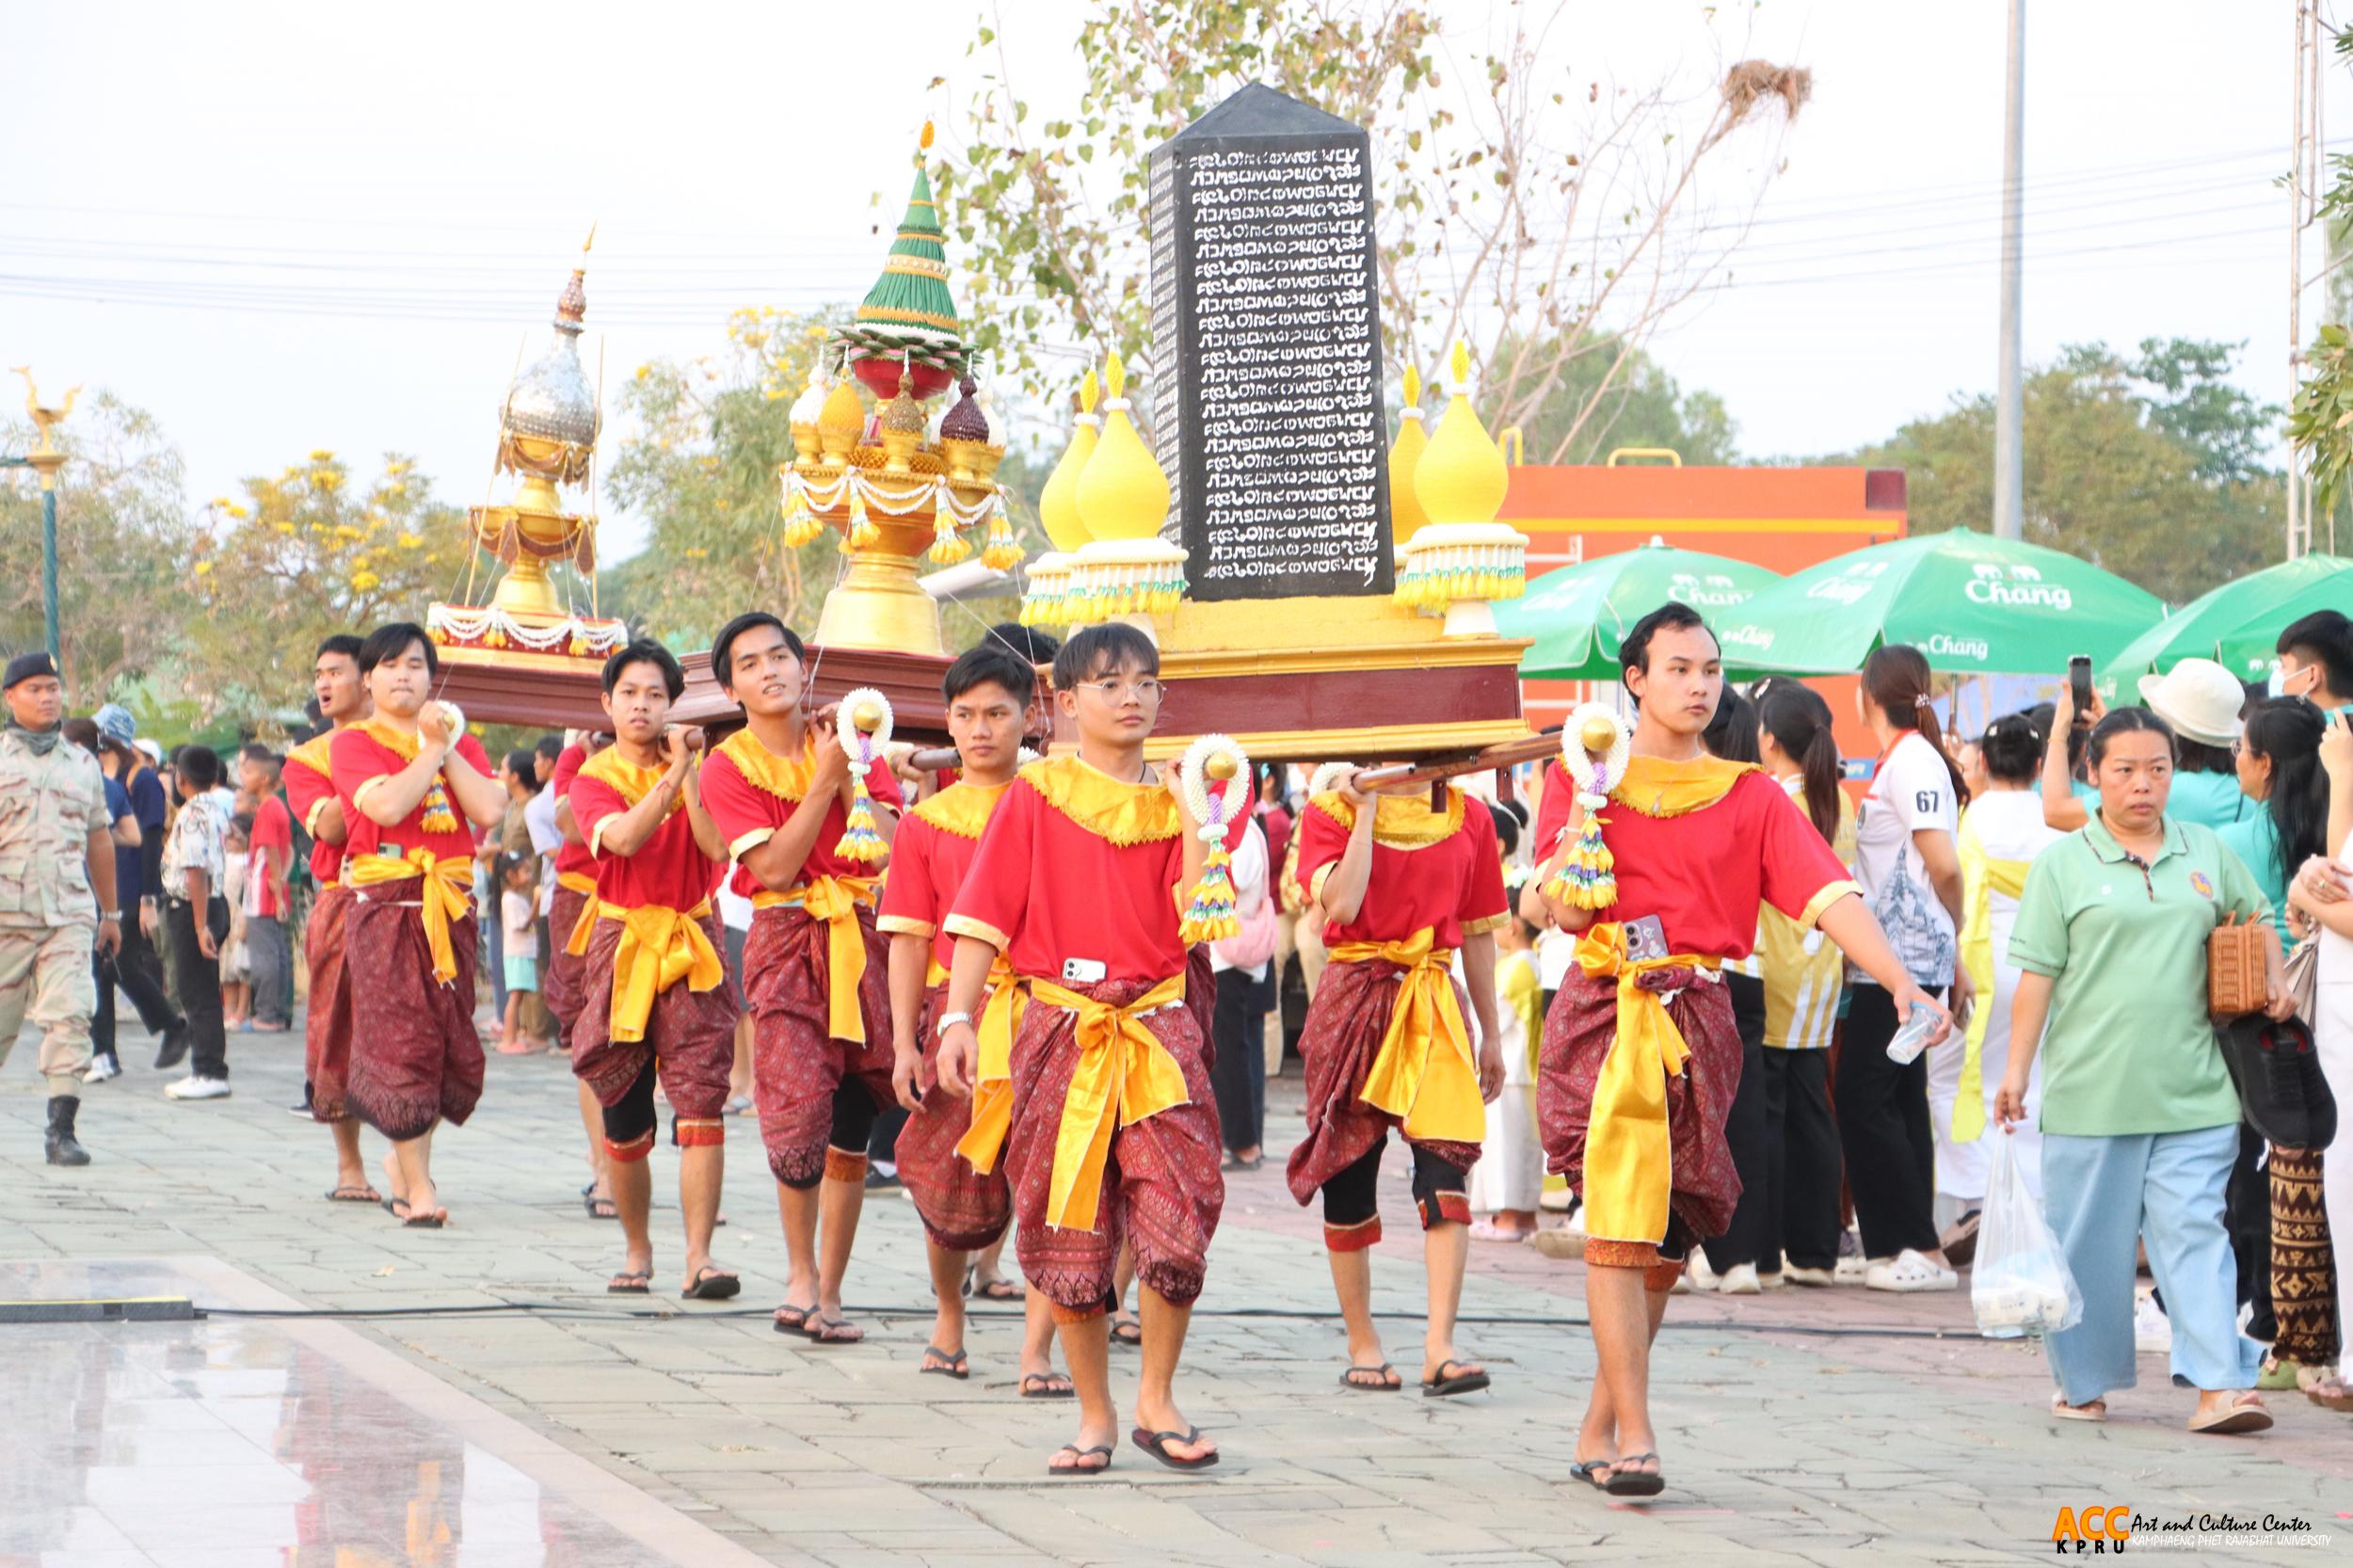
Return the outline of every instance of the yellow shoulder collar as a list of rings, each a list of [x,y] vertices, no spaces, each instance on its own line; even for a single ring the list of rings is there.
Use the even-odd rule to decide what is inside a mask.
[[[794,804],[806,796],[813,777],[813,744],[805,736],[804,751],[799,758],[787,758],[772,752],[746,728],[736,730],[715,748],[717,753],[728,757],[748,784]]]
[[[1042,795],[1047,804],[1083,829],[1119,846],[1175,839],[1181,833],[1181,819],[1176,801],[1164,783],[1130,784],[1115,780],[1071,754],[1029,764],[1017,776]]]
[[[1611,800],[1647,817],[1667,818],[1703,809],[1719,802],[1744,774],[1758,771],[1754,764],[1740,763],[1705,756],[1680,762],[1637,755],[1629,759],[1625,776],[1610,793]]]
[[[978,840],[1010,784],[984,788],[961,781],[918,804],[910,814],[942,831],[969,840]]]
[[[1445,811],[1432,812],[1426,794],[1379,796],[1373,831],[1375,841],[1387,848],[1409,851],[1442,843],[1462,829],[1465,818],[1465,796],[1460,787],[1449,786]],[[1355,810],[1337,790],[1312,798],[1309,804],[1347,828],[1354,826]]]
[[[289,764],[300,764],[323,777],[331,777],[331,742],[336,730],[330,729],[293,748],[288,754],[287,760]]]
[[[577,776],[596,779],[613,789],[629,807],[635,807],[659,782],[667,769],[660,765],[643,767],[631,763],[620,756],[617,745],[608,745],[583,763]],[[673,800],[665,817],[682,808],[682,794]]]

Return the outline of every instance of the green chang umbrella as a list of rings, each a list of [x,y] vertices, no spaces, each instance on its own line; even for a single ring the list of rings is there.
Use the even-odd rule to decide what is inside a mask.
[[[1919,648],[1934,671],[1967,674],[2063,673],[2072,655],[2086,654],[2101,664],[2163,617],[2162,601],[2123,579],[2057,551],[1961,529],[1869,546],[1807,568],[1764,590],[1716,627],[1728,665],[1737,674],[1828,675],[1853,672],[1882,643]]]
[[[1502,637],[1535,639],[1519,664],[1523,679],[1614,680],[1619,674],[1619,639],[1639,618],[1672,600],[1688,603],[1712,621],[1737,611],[1753,593],[1781,580],[1769,569],[1741,561],[1669,547],[1656,537],[1648,545],[1556,569],[1528,584],[1524,597],[1496,606],[1497,626]]]
[[[2120,679],[2164,671],[2185,657],[2216,659],[2243,679],[2262,679],[2273,668],[2277,639],[2287,625],[2321,609],[2353,610],[2353,558],[2313,553],[2238,578],[2200,597],[2128,644],[2105,669]]]

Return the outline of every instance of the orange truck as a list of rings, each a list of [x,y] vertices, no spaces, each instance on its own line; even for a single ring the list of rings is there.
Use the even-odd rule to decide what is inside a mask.
[[[1847,467],[1685,467],[1673,452],[1635,448],[1611,453],[1602,465],[1514,465],[1500,518],[1528,535],[1527,573],[1530,581],[1558,568],[1639,547],[1657,538],[1672,546],[1746,561],[1785,575],[1857,549],[1906,536],[1906,477],[1902,470]],[[1873,758],[1877,745],[1854,714],[1852,677],[1810,680],[1831,703],[1842,752],[1850,761]],[[1560,723],[1588,691],[1583,681],[1531,680],[1522,683],[1528,722],[1539,728]]]

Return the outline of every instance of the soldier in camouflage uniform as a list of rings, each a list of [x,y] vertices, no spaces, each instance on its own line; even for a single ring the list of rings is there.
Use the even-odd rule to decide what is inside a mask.
[[[78,1075],[91,1058],[90,1022],[96,1000],[90,958],[93,950],[111,955],[121,943],[113,850],[101,772],[93,755],[61,737],[63,688],[54,663],[46,653],[33,653],[9,662],[0,687],[8,713],[5,732],[0,732],[0,1064],[4,1064],[28,1010],[43,1032],[39,1064],[51,1089],[45,1155],[51,1164],[77,1166],[90,1162],[75,1137]]]

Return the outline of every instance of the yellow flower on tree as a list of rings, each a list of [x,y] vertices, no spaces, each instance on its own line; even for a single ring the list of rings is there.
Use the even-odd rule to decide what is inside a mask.
[[[350,585],[355,592],[366,592],[377,586],[382,582],[378,575],[371,571],[362,570],[353,574],[349,581]]]

